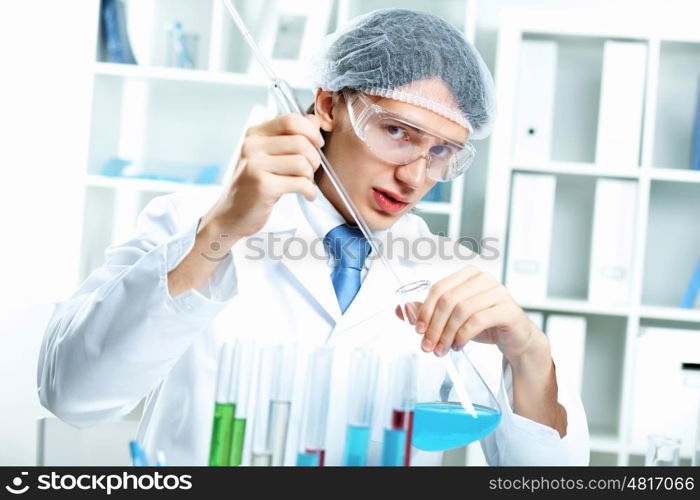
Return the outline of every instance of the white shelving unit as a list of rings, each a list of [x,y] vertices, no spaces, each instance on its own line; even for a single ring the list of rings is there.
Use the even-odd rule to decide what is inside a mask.
[[[112,178],[101,176],[104,163],[114,157],[141,161],[210,163],[226,167],[231,160],[251,109],[256,105],[270,105],[267,82],[260,75],[247,73],[250,57],[248,50],[220,0],[143,0],[127,4],[127,8],[139,9],[127,14],[132,42],[149,38],[148,50],[135,50],[138,65],[108,63],[104,48],[96,41],[89,156],[86,172],[82,253],[79,281],[103,262],[105,249],[111,244],[128,237],[138,213],[153,197],[182,189],[212,189],[211,186],[188,186],[173,182]],[[420,1],[352,0],[324,0],[332,4],[328,33],[353,16],[383,7],[406,7],[431,11],[447,19],[473,40],[476,2],[472,0],[443,0],[429,4]],[[426,202],[418,205],[418,213],[424,216],[434,230],[458,237],[461,222],[463,182],[460,178],[449,187],[449,199],[443,202]],[[166,67],[166,30],[176,21],[181,21],[186,31],[196,32],[199,40],[194,69]],[[237,0],[236,4],[252,29],[259,25],[261,3],[250,0]],[[303,105],[309,105],[314,94],[308,83],[291,76],[290,81]],[[105,218],[113,220],[111,224],[104,224]]]
[[[674,15],[634,17],[606,10],[605,15],[587,10],[563,12],[509,9],[501,17],[495,73],[500,116],[491,137],[483,236],[494,238],[507,248],[512,175],[516,172],[549,173],[557,177],[557,200],[554,211],[568,214],[567,227],[556,227],[552,239],[548,293],[544,300],[529,301],[527,297],[516,297],[526,309],[548,313],[581,315],[588,319],[582,396],[589,420],[593,464],[642,464],[645,443],[632,442],[631,435],[636,341],[641,329],[649,324],[700,331],[700,310],[686,310],[677,307],[700,251],[700,228],[697,219],[700,209],[700,172],[689,170],[696,82],[700,71],[700,34],[693,16]],[[603,54],[603,44],[607,39],[643,42],[648,47],[640,160],[637,167],[606,168],[595,164],[595,148]],[[598,178],[616,178],[634,181],[637,185],[636,230],[632,263],[632,291],[629,306],[597,305],[587,299],[595,185]],[[513,159],[513,120],[507,119],[515,115],[520,47],[524,40],[551,40],[557,43],[558,57],[551,161],[524,165]],[[499,269],[505,274],[505,252],[501,252]]]

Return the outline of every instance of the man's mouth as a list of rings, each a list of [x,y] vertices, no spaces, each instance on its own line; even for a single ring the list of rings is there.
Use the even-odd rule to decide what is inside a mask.
[[[375,202],[380,210],[390,214],[396,214],[408,206],[410,202],[394,193],[376,188],[373,188],[373,195]]]

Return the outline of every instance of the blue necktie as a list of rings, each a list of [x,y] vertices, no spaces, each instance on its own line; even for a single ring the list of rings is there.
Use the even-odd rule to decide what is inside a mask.
[[[326,248],[336,261],[336,266],[331,275],[332,281],[341,311],[345,312],[358,292],[361,285],[361,272],[365,260],[371,249],[370,245],[359,229],[350,227],[346,225],[340,225],[328,232],[324,239],[324,244]]]

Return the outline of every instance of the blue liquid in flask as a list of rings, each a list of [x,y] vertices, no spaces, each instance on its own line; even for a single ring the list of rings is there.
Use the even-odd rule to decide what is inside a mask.
[[[418,403],[415,408],[412,444],[417,448],[428,451],[443,451],[463,446],[484,437],[493,431],[498,425],[502,416],[498,410],[479,405],[474,405],[476,417],[467,412],[459,403],[449,402],[436,402],[434,403]]]

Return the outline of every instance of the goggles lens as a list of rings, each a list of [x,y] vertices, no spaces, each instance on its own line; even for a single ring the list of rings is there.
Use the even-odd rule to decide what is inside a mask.
[[[475,152],[470,143],[459,144],[448,139],[427,131],[373,103],[360,94],[344,93],[349,112],[350,120],[356,134],[378,158],[393,164],[402,165],[411,163],[422,157],[427,158],[428,176],[437,181],[450,181],[463,173],[472,163]]]

